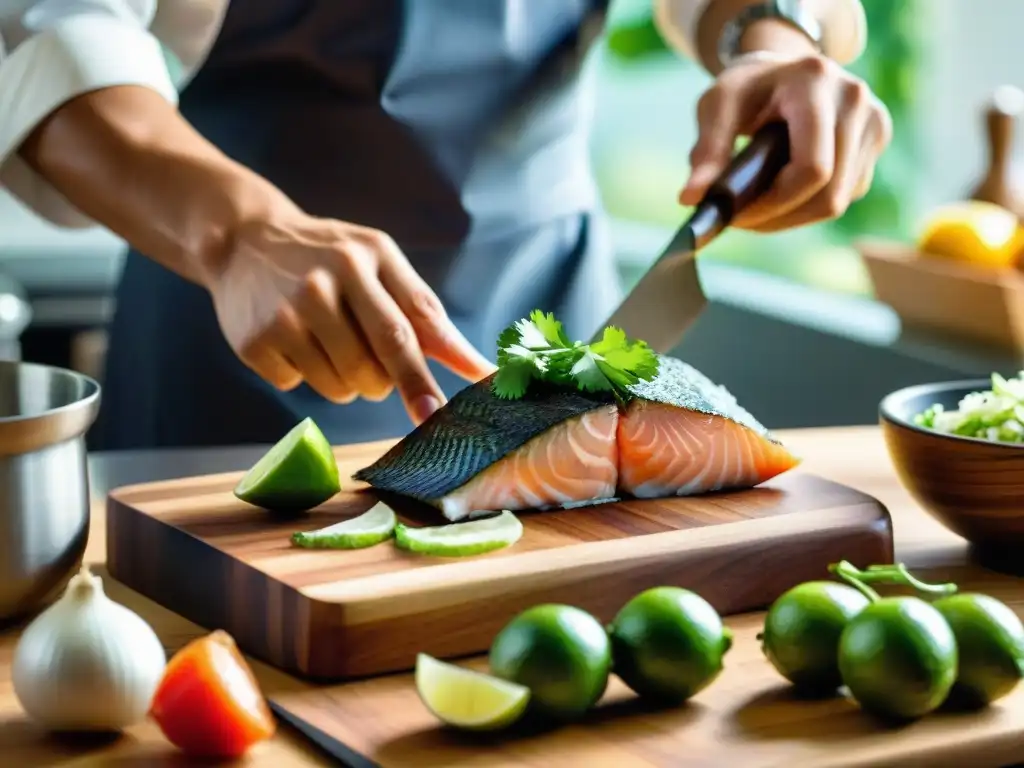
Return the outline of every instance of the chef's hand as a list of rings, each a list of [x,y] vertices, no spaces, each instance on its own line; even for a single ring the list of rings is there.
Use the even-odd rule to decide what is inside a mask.
[[[250,225],[239,233],[228,256],[206,281],[225,337],[240,359],[269,383],[282,390],[291,390],[304,381],[326,399],[346,404],[359,397],[379,402],[397,388],[414,423],[422,422],[446,401],[425,360],[432,357],[468,380],[477,381],[495,369],[456,329],[435,293],[422,280],[390,237],[380,231],[334,220],[314,218],[297,211],[277,221]]]
[[[753,134],[764,123],[781,119],[788,124],[792,157],[770,190],[739,214],[732,225],[761,232],[773,232],[841,216],[851,203],[867,194],[872,181],[875,164],[892,137],[892,124],[888,111],[863,81],[823,56],[813,55],[790,60],[748,58],[722,71],[698,103],[699,137],[690,155],[692,174],[679,202],[693,206],[730,161],[737,136]]]

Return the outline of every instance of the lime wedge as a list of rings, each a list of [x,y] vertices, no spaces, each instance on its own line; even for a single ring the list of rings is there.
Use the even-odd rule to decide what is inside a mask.
[[[328,441],[312,419],[306,418],[294,427],[257,462],[235,486],[234,495],[242,501],[273,511],[304,511],[317,506],[330,498],[340,490],[339,470]]]
[[[298,532],[293,535],[291,541],[298,546],[308,548],[348,549],[357,549],[369,547],[380,543],[392,537],[394,533],[397,521],[394,511],[382,502],[378,502],[366,512],[358,516],[321,529],[307,532]]]
[[[519,540],[523,532],[523,525],[510,511],[504,510],[497,516],[460,523],[439,526],[412,528],[399,523],[395,528],[396,543],[399,548],[427,555],[451,557],[476,555],[507,547]]]
[[[418,694],[427,708],[445,724],[466,730],[493,730],[509,726],[523,716],[530,698],[530,690],[526,687],[441,661],[422,653],[417,656],[415,676]]]

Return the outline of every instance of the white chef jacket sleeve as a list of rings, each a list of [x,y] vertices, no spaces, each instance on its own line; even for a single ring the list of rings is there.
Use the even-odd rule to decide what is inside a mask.
[[[63,227],[85,227],[93,224],[15,154],[23,141],[40,122],[71,98],[96,90],[118,85],[136,85],[151,88],[175,104],[178,94],[169,74],[161,45],[149,31],[158,0],[44,0],[35,2],[0,0],[0,185],[41,216]]]
[[[823,35],[822,44],[824,53],[841,64],[845,65],[857,60],[866,45],[868,31],[864,10],[860,0],[803,0],[804,6],[821,23]],[[677,53],[688,58],[697,58],[696,37],[700,20],[710,0],[653,0],[655,22],[660,33],[666,41]]]

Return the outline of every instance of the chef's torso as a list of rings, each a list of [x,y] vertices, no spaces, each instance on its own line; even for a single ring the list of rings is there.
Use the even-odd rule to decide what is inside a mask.
[[[212,140],[281,187],[309,212],[380,228],[396,239],[436,288],[445,289],[461,249],[509,236],[595,207],[596,194],[588,162],[586,93],[575,78],[581,58],[580,29],[602,4],[589,0],[241,0],[230,4],[221,32],[203,67],[181,96],[182,111]]]
[[[588,160],[589,96],[578,77],[584,46],[580,31],[606,3],[600,0],[239,0],[230,4],[219,35],[204,64],[181,94],[181,112],[209,139],[234,158],[268,178],[310,213],[383,229],[394,238],[473,343],[491,356],[499,329],[536,306],[561,313],[573,333],[588,334],[606,315],[618,292]],[[212,345],[205,366],[240,383],[250,373],[229,357],[205,293],[138,255],[130,255],[121,290],[110,355],[134,360],[133,377],[144,377],[130,351],[172,321],[174,329],[194,362],[203,355],[201,344]],[[409,427],[400,403],[394,398],[382,405],[362,402],[328,411],[339,414],[337,429],[324,429],[338,441],[399,434]],[[248,383],[299,416],[327,406],[305,387],[292,393],[271,393],[261,381]],[[166,435],[184,428],[176,421],[154,428],[158,445],[197,441]],[[154,366],[143,387],[160,388],[160,371],[173,362]],[[118,361],[111,360],[108,387],[117,387]],[[450,393],[460,382],[441,372],[442,383]],[[211,404],[196,403],[192,411],[207,411]]]

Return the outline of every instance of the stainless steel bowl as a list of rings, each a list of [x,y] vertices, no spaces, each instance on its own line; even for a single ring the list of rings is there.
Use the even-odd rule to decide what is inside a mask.
[[[98,382],[74,372],[47,366],[0,360],[0,621],[12,620],[33,612],[57,594],[80,565],[88,538],[90,505],[85,434],[95,419],[101,395]]]

